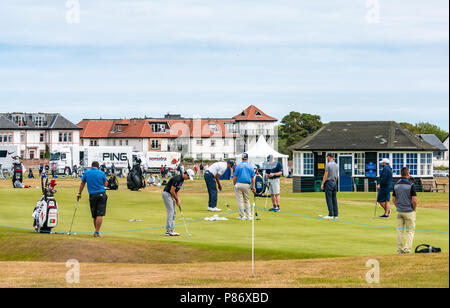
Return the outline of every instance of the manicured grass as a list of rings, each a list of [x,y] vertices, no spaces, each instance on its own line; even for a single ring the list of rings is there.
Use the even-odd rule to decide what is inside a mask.
[[[123,287],[294,287],[448,287],[449,215],[449,195],[441,193],[420,193],[417,226],[415,245],[426,243],[442,248],[444,254],[429,256],[396,256],[396,228],[395,212],[390,220],[374,219],[375,193],[339,193],[340,221],[325,221],[318,217],[327,213],[323,193],[292,194],[292,182],[284,178],[282,194],[282,213],[274,213],[265,211],[265,199],[256,199],[259,220],[255,221],[256,235],[255,242],[258,280],[250,278],[251,240],[251,222],[237,220],[236,205],[232,184],[226,182],[224,192],[220,194],[219,205],[228,221],[207,222],[203,219],[214,214],[206,211],[208,198],[203,181],[187,182],[181,194],[183,210],[192,237],[186,237],[181,216],[177,216],[177,230],[184,236],[176,238],[164,237],[166,213],[161,197],[162,189],[154,187],[138,192],[128,191],[122,179],[119,191],[109,191],[108,209],[102,230],[105,236],[102,240],[92,238],[93,229],[86,191],[80,203],[73,229],[79,235],[38,234],[32,231],[32,212],[40,196],[39,181],[26,181],[35,188],[17,190],[11,189],[9,181],[0,181],[0,225],[9,226],[0,228],[0,286],[20,287],[27,286],[68,287],[64,282],[65,262],[69,259],[78,259],[88,274],[84,274],[81,286],[90,287],[118,286]],[[74,212],[79,180],[58,179],[59,224],[54,231],[67,232]],[[381,261],[383,282],[378,285],[369,285],[365,282],[366,262],[370,257]],[[48,267],[53,269],[50,275],[46,271]],[[227,211],[226,202],[233,210]],[[130,222],[139,218],[143,222]],[[381,207],[376,212],[381,216]],[[266,207],[271,208],[270,199]]]

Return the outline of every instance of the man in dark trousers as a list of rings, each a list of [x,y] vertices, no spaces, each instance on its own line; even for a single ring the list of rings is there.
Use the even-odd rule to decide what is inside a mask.
[[[390,168],[390,163],[389,159],[385,158],[381,161],[381,165],[383,168],[380,173],[380,181],[377,187],[378,190],[377,201],[383,208],[386,212],[379,218],[389,218],[391,212],[390,207],[390,195],[392,188],[392,184],[393,172],[391,166]]]
[[[215,163],[206,169],[204,177],[208,192],[209,196],[208,207],[208,211],[215,212],[220,212],[222,209],[217,208],[218,196],[218,189],[222,192],[222,186],[220,181],[220,177],[228,170],[226,169],[231,169],[235,165],[234,161],[230,161],[226,162],[219,162]]]
[[[399,254],[411,254],[414,237],[416,221],[417,198],[415,184],[410,179],[410,172],[409,168],[405,167],[401,169],[401,174],[402,178],[398,181],[394,187],[393,197],[393,201],[397,209],[397,223],[398,227],[397,232],[397,250]],[[406,234],[406,238],[404,238],[405,232]]]
[[[164,189],[162,196],[167,212],[166,232],[165,235],[168,236],[179,236],[179,233],[175,232],[176,206],[181,207],[181,201],[179,196],[179,192],[183,185],[185,180],[194,180],[194,172],[191,170],[186,170],[183,174],[177,175],[171,178]]]
[[[337,164],[335,163],[333,154],[328,154],[327,159],[328,163],[326,165],[325,169],[325,173],[323,179],[321,188],[325,192],[326,200],[329,212],[328,216],[325,216],[324,219],[337,219],[338,217],[337,189],[337,184],[339,168]]]
[[[86,171],[83,177],[77,197],[77,202],[81,199],[83,191],[87,183],[89,195],[90,207],[95,229],[94,236],[95,238],[101,237],[100,230],[104,217],[106,213],[107,201],[106,188],[108,185],[108,181],[106,177],[105,173],[99,170],[100,167],[98,162],[92,162],[92,168]]]

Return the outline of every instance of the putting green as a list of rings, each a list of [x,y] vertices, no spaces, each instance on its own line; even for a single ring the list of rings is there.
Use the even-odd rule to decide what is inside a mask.
[[[255,221],[255,244],[257,257],[271,259],[292,259],[381,255],[396,254],[396,223],[395,214],[388,220],[374,219],[374,193],[338,193],[340,213],[339,222],[322,220],[317,216],[326,214],[326,204],[322,193],[293,194],[290,181],[284,178],[282,196],[282,213],[265,212],[265,199],[257,199],[258,214],[259,220]],[[251,222],[237,220],[236,205],[231,183],[225,183],[224,191],[219,198],[219,207],[224,210],[220,214],[229,219],[228,221],[204,221],[204,217],[209,217],[216,214],[206,211],[208,195],[203,181],[187,182],[181,193],[183,211],[191,237],[186,237],[181,215],[177,216],[177,230],[184,236],[175,238],[164,237],[166,213],[161,196],[162,188],[152,187],[139,192],[128,191],[122,179],[120,190],[108,192],[108,208],[102,229],[106,240],[128,241],[133,240],[180,244],[208,250],[249,252],[251,245]],[[420,193],[416,229],[429,231],[416,231],[414,245],[426,243],[442,248],[445,253],[449,250],[449,228],[448,193]],[[38,181],[33,182],[35,188],[15,190],[7,187],[9,183],[3,181],[0,185],[0,225],[28,229],[32,229],[32,214],[34,207],[40,196],[40,190],[36,188]],[[78,190],[79,180],[67,179],[59,179],[56,196],[59,206],[59,224],[53,231],[65,232],[69,229],[75,207],[75,197]],[[86,191],[79,206],[73,229],[79,238],[91,236],[92,225]],[[0,227],[0,242],[5,235],[31,233],[25,230]],[[230,204],[231,211],[227,210],[226,203]],[[37,236],[58,236],[58,235],[35,235]],[[223,261],[228,261],[225,253]],[[381,207],[377,212],[381,216]],[[267,207],[271,206],[269,199]]]

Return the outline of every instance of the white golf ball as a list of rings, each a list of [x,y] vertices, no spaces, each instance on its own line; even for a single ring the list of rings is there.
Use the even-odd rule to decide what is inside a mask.
[[[73,235],[77,235],[76,231]]]

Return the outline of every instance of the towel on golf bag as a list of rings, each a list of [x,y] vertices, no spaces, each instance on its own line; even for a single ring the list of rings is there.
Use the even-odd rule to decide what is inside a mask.
[[[433,247],[431,245],[423,244],[418,246],[417,246],[415,250],[415,253],[439,253],[441,252],[441,248]],[[423,247],[425,248],[421,249],[419,249]]]

